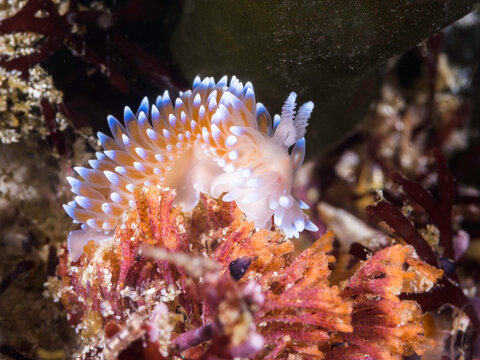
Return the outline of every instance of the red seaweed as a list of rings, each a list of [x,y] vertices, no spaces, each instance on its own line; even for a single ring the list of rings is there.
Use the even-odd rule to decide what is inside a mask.
[[[154,13],[159,3],[143,0],[132,0],[115,10],[112,14],[98,10],[79,11],[76,1],[71,1],[68,9],[63,16],[59,14],[55,5],[51,0],[29,0],[25,6],[16,14],[0,22],[0,34],[8,34],[27,31],[46,36],[34,53],[12,59],[0,58],[0,64],[9,70],[20,70],[25,77],[29,68],[45,60],[62,48],[66,47],[74,55],[94,66],[102,72],[116,88],[125,93],[129,92],[132,84],[128,77],[123,74],[124,69],[120,69],[110,58],[119,58],[138,75],[142,75],[149,81],[164,88],[179,90],[183,87],[183,82],[170,71],[170,67],[155,56],[122,36],[117,35],[110,41],[109,29],[114,26],[119,26],[144,20],[144,15]],[[100,36],[109,44],[109,56],[96,49],[89,40],[90,36],[96,39]],[[73,32],[73,25],[83,26],[86,30],[84,36]],[[35,17],[37,11],[42,11],[43,17]]]
[[[429,264],[432,265],[437,265],[437,260],[432,248],[428,244],[422,236],[404,215],[394,206],[388,202],[382,201],[374,206],[368,206],[367,211],[379,219],[385,222],[394,229],[397,234],[401,237],[409,244],[415,248],[419,256]]]
[[[453,242],[453,233],[451,221],[452,211],[456,189],[453,177],[448,169],[445,157],[440,150],[435,150],[434,155],[437,162],[438,185],[440,192],[440,200],[438,201],[420,184],[403,177],[397,173],[392,173],[392,180],[401,185],[408,198],[414,201],[422,207],[440,231],[440,243],[444,250],[444,254],[436,254],[420,233],[403,213],[393,205],[383,200],[376,205],[368,207],[367,211],[381,220],[386,222],[401,237],[409,244],[414,247],[418,255],[428,263],[433,265],[446,263],[451,264],[445,272],[444,276],[433,290],[427,293],[413,294],[402,294],[401,299],[416,300],[424,311],[434,311],[446,304],[454,305],[465,312],[473,325],[474,338],[478,337],[478,330],[480,326],[480,320],[469,298],[464,294],[455,272],[455,260]]]

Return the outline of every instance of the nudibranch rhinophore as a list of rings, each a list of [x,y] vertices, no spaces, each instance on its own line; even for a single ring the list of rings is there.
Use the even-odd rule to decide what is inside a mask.
[[[191,210],[198,202],[201,192],[226,201],[235,201],[237,205],[258,228],[271,227],[273,217],[275,225],[284,231],[288,237],[297,236],[305,229],[316,231],[316,227],[302,210],[309,207],[291,195],[293,176],[304,160],[306,127],[313,108],[313,102],[304,103],[295,114],[296,94],[292,92],[283,105],[281,115],[275,115],[273,120],[264,106],[256,101],[252,84],[248,81],[244,86],[234,75],[228,85],[226,75],[216,83],[211,76],[201,80],[198,76],[193,83],[193,89],[182,93],[172,102],[167,91],[156,99],[156,103],[150,107],[147,97],[143,99],[136,113],[126,106],[124,112],[124,126],[113,116],[107,117],[113,138],[99,132],[98,137],[104,151],[96,153],[96,159],[89,161],[91,168],[76,167],[75,170],[83,180],[67,177],[76,199],[63,207],[75,223],[81,223],[81,229],[70,232],[68,239],[69,254],[75,262],[82,254],[84,245],[90,240],[101,241],[112,237],[115,228],[126,209],[135,207],[134,192],[135,187],[158,185],[175,189],[177,193],[176,202],[185,211]]]

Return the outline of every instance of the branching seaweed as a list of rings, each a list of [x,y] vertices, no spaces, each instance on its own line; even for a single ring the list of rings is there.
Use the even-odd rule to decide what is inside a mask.
[[[431,193],[418,183],[403,177],[397,173],[392,173],[391,177],[393,181],[401,186],[408,198],[422,207],[432,222],[440,231],[439,241],[444,253],[435,252],[407,217],[395,206],[385,200],[367,208],[368,212],[391,227],[399,237],[414,247],[419,257],[432,265],[442,265],[445,274],[436,287],[429,292],[416,294],[403,294],[402,299],[416,300],[425,312],[436,310],[445,305],[453,305],[465,312],[473,325],[474,339],[478,336],[478,330],[480,326],[480,320],[470,300],[464,293],[459,283],[455,268],[454,245],[453,247],[452,212],[456,189],[453,177],[448,169],[445,157],[440,150],[435,150],[434,154],[437,164],[438,183],[440,199],[436,200]]]

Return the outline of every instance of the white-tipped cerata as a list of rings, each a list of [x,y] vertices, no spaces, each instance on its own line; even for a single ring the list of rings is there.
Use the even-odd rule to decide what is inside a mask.
[[[235,201],[237,205],[257,227],[271,226],[272,221],[290,237],[299,235],[304,229],[315,231],[316,227],[302,211],[308,207],[291,194],[293,173],[303,164],[305,149],[305,130],[314,105],[311,101],[304,104],[296,112],[296,94],[292,92],[283,105],[281,115],[275,115],[273,119],[265,107],[256,101],[252,84],[248,82],[244,84],[233,76],[229,82],[226,76],[216,83],[213,79],[195,77],[192,90],[183,92],[173,103],[167,90],[151,106],[145,97],[135,113],[129,107],[125,107],[123,124],[112,116],[108,116],[108,123],[113,137],[98,132],[98,137],[104,150],[96,154],[97,159],[89,161],[91,168],[75,167],[76,171],[82,179],[67,178],[76,199],[63,207],[74,222],[82,224],[82,229],[71,232],[68,239],[70,254],[74,261],[82,255],[84,245],[90,240],[100,241],[111,238],[123,212],[135,204],[133,192],[136,187],[158,185],[177,189],[176,204],[182,206],[185,211],[191,209],[197,204],[201,191],[217,198],[223,195],[223,201]]]

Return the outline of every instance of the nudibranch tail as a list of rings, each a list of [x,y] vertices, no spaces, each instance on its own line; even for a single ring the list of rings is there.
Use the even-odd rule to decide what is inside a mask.
[[[291,194],[293,176],[303,162],[305,153],[305,132],[313,106],[312,102],[304,103],[295,114],[296,93],[291,93],[285,102],[280,116],[276,115],[273,120],[266,108],[256,101],[252,83],[243,84],[234,75],[228,84],[226,75],[217,82],[211,77],[194,79],[193,89],[182,93],[172,102],[168,90],[151,105],[145,97],[136,112],[125,106],[123,124],[112,115],[107,118],[112,137],[99,132],[98,137],[104,152],[96,152],[96,158],[89,161],[90,168],[78,167],[74,169],[82,179],[67,178],[75,197],[73,201],[64,206],[66,212],[83,229],[70,232],[68,243],[71,257],[74,261],[81,255],[84,245],[90,240],[101,241],[113,236],[113,232],[125,210],[135,207],[134,191],[137,187],[157,185],[177,189],[176,203],[186,210],[192,209],[198,202],[201,192],[226,201],[235,201],[237,205],[258,228],[271,226],[272,216],[276,226],[282,229],[288,237],[297,236],[305,229],[315,231],[316,227],[303,212],[306,206]]]

